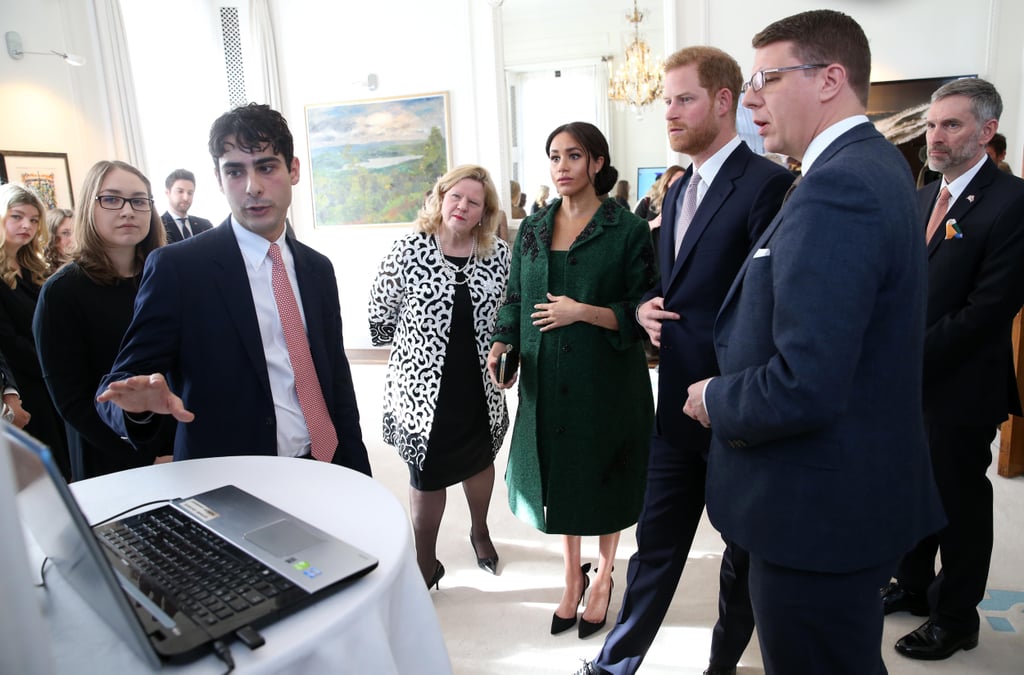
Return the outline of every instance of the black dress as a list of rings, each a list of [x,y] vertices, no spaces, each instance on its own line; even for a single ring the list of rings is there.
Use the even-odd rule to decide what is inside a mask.
[[[93,401],[101,378],[109,372],[118,353],[121,341],[132,317],[138,283],[136,279],[120,279],[111,285],[101,285],[89,278],[78,264],[73,262],[62,267],[44,285],[39,297],[33,329],[44,376],[55,403],[66,425],[74,479],[78,480],[154,463],[155,455],[172,455],[175,425],[164,416],[154,423],[160,425],[152,442],[136,448],[121,438],[100,419]]]
[[[58,415],[44,382],[32,333],[32,323],[40,288],[37,284],[30,280],[28,271],[23,270],[14,290],[0,281],[0,349],[6,357],[17,384],[23,407],[32,417],[24,430],[49,447],[66,480],[71,481],[71,469],[63,423]],[[61,337],[61,341],[77,339],[76,330]]]
[[[492,463],[491,438],[488,413],[474,331],[473,308],[468,285],[456,285],[452,319],[433,423],[422,472],[413,463],[409,464],[410,483],[414,488],[425,491],[439,490],[474,476]],[[446,256],[449,261],[460,268],[469,258]],[[457,280],[465,278],[459,273]]]

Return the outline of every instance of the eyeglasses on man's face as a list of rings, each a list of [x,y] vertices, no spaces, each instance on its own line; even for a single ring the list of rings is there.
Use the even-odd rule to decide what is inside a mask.
[[[154,200],[150,198],[136,197],[128,198],[112,195],[100,195],[96,199],[101,208],[109,210],[121,210],[127,202],[134,211],[145,212],[151,211]]]
[[[765,85],[766,81],[766,75],[770,74],[812,69],[823,68],[829,64],[803,64],[799,65],[759,70],[754,73],[750,79],[741,86],[741,93],[746,93],[749,88],[758,93]]]

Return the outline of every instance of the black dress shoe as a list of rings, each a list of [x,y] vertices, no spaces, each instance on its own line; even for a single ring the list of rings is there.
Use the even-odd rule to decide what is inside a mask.
[[[975,648],[978,644],[978,631],[966,633],[955,633],[944,628],[932,621],[928,621],[911,633],[898,640],[895,645],[896,651],[909,658],[924,660],[940,660],[948,658],[957,651],[961,649],[966,651]]]
[[[883,603],[884,614],[888,615],[895,612],[906,611],[915,616],[929,616],[930,612],[927,600],[924,594],[907,590],[897,582],[892,582],[887,586],[881,589],[881,595]]]
[[[736,675],[736,667],[727,668],[715,667],[710,667],[704,671],[703,675]]]

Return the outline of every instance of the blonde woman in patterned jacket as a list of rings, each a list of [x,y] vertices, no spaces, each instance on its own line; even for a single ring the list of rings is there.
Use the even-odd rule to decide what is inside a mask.
[[[414,232],[399,239],[381,263],[371,291],[369,314],[371,337],[375,345],[393,344],[386,377],[383,411],[383,437],[408,464],[410,475],[410,508],[419,567],[428,588],[436,586],[446,570],[436,556],[436,541],[446,501],[446,488],[461,481],[471,513],[470,542],[480,568],[497,575],[498,555],[490,539],[487,516],[495,475],[493,461],[503,441],[509,421],[503,394],[491,381],[485,366],[498,308],[502,302],[509,271],[510,253],[508,245],[496,235],[500,215],[497,192],[487,171],[480,166],[464,165],[450,171],[436,182],[418,216]]]

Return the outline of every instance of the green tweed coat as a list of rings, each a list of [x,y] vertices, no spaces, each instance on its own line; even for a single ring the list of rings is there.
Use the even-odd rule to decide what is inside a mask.
[[[536,303],[547,302],[550,244],[559,200],[522,221],[514,248],[505,303],[499,311],[494,340],[516,345],[520,352],[519,402],[506,475],[510,507],[517,517],[544,532],[577,535],[598,535],[618,531],[636,522],[643,502],[649,443],[654,410],[649,373],[634,315],[640,297],[656,282],[656,269],[648,223],[607,199],[571,246],[565,258],[563,294],[583,303],[612,308],[620,329],[612,331],[583,322],[541,333],[530,318]]]

